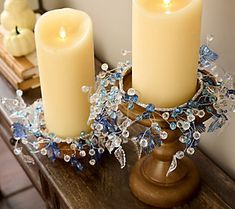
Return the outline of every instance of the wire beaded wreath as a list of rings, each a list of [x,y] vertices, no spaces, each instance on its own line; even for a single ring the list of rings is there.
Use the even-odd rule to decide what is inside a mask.
[[[183,158],[186,154],[193,155],[203,132],[212,132],[224,125],[228,119],[228,112],[235,112],[235,91],[233,88],[233,77],[227,73],[218,71],[218,66],[214,63],[218,57],[206,44],[200,47],[200,57],[198,75],[199,88],[193,99],[178,107],[172,108],[157,108],[152,104],[144,104],[139,101],[139,97],[135,89],[129,88],[126,92],[124,89],[124,78],[131,70],[131,63],[128,61],[124,63],[120,63],[115,69],[109,70],[107,63],[101,66],[102,70],[97,77],[95,91],[90,97],[90,115],[88,120],[92,130],[90,133],[81,132],[80,136],[73,138],[61,138],[50,132],[46,129],[42,101],[38,100],[31,105],[27,106],[22,98],[22,91],[18,90],[16,99],[1,98],[1,102],[4,108],[11,116],[13,122],[12,127],[14,139],[14,153],[17,155],[22,155],[26,162],[30,163],[34,163],[33,158],[23,154],[21,144],[27,145],[31,153],[39,153],[49,158],[54,161],[58,158],[62,158],[80,171],[84,168],[79,158],[88,157],[90,165],[95,165],[98,160],[106,150],[111,154],[113,152],[123,169],[126,164],[126,155],[122,145],[131,141],[136,145],[139,157],[144,153],[149,153],[157,146],[161,146],[162,142],[167,139],[168,133],[155,121],[154,114],[160,116],[168,125],[171,130],[180,129],[182,134],[179,139],[185,146],[185,150],[180,150],[174,155],[168,174],[174,171],[177,166],[177,160]],[[146,110],[134,119],[131,119],[127,116],[123,114],[119,107],[124,103],[130,111],[137,105],[142,107]],[[142,120],[148,120],[152,124],[139,133],[134,136],[130,136],[129,129]],[[207,114],[212,115],[212,121],[207,129],[204,123],[196,122],[197,118],[204,118]],[[81,90],[85,93],[91,93],[92,88],[84,85]]]

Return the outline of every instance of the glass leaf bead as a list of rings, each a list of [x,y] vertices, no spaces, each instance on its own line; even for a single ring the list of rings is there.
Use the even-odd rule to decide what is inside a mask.
[[[197,131],[193,133],[193,138],[197,140],[199,140],[201,135],[200,132]]]
[[[82,88],[82,92],[87,93],[89,92],[90,88],[91,87],[86,86],[82,86],[81,90]]]
[[[146,147],[148,146],[148,141],[144,138],[142,138],[139,143],[140,143],[140,146],[145,148]]]
[[[134,88],[129,88],[131,89],[128,89],[127,93],[129,96],[133,96],[137,93],[136,92]]]
[[[71,158],[69,155],[65,155],[64,157],[64,161],[67,162],[69,162]]]
[[[168,133],[165,131],[161,131],[160,134],[160,138],[164,140],[168,138]]]
[[[162,118],[165,120],[168,120],[170,116],[169,112],[165,112],[162,114]]]
[[[91,159],[89,162],[90,165],[94,166],[96,163],[95,159]]]
[[[191,114],[187,116],[187,120],[190,122],[196,121],[195,120],[195,116],[192,114]]]
[[[101,69],[104,71],[107,71],[109,66],[107,65],[109,64],[105,63],[101,65]]]
[[[90,149],[89,151],[89,155],[92,156],[96,155],[95,154],[95,150],[94,149]]]
[[[195,153],[195,149],[193,148],[189,148],[188,147],[187,152],[189,155],[193,155]]]
[[[85,157],[86,156],[86,152],[83,150],[82,149],[79,153],[79,154],[81,157]]]
[[[47,155],[47,150],[44,148],[42,148],[41,151],[40,151],[43,156]]]

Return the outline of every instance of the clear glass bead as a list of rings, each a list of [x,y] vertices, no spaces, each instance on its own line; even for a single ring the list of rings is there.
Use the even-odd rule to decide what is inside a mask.
[[[96,155],[95,154],[95,150],[94,149],[90,149],[89,151],[89,155],[92,156]]]
[[[181,136],[180,136],[179,140],[181,143],[185,143],[187,141],[187,137],[183,135]]]
[[[73,139],[71,138],[66,138],[66,143],[69,144],[73,142]]]
[[[85,157],[86,156],[86,152],[83,150],[82,149],[79,153],[79,154],[81,157]]]
[[[41,151],[40,151],[43,156],[47,155],[47,149],[43,148],[42,147]]]
[[[91,159],[89,162],[90,165],[94,166],[96,163],[95,159]]]
[[[104,153],[104,148],[100,147],[99,149],[98,147],[98,151],[100,154]]]
[[[23,139],[21,140],[22,144],[26,145],[27,143],[28,145],[28,140],[27,139]]]
[[[191,115],[188,115],[187,118],[188,121],[191,122],[195,121],[196,118],[195,117],[192,113]]]
[[[160,125],[156,122],[155,122],[151,124],[152,128],[156,130],[158,132],[162,131],[161,130],[161,129]]]
[[[189,148],[188,147],[187,152],[189,155],[193,155],[195,153],[195,149],[193,148]]]
[[[86,86],[82,86],[81,90],[82,88],[82,92],[87,93],[89,92],[90,88],[91,87]]]
[[[129,96],[133,96],[137,93],[136,92],[134,88],[129,88],[131,89],[128,89],[127,93]]]
[[[129,136],[130,135],[128,130],[124,130],[122,133],[122,135],[124,138],[128,138]]]
[[[188,122],[184,122],[182,128],[183,126],[183,128],[185,131],[190,129],[190,123]]]
[[[103,129],[103,125],[102,124],[98,124],[97,123],[96,128],[98,131],[102,131]]]
[[[65,162],[69,162],[71,158],[69,155],[64,155],[64,160]]]
[[[200,132],[196,131],[193,133],[193,138],[197,140],[199,140],[201,135]]]
[[[101,65],[101,69],[104,71],[107,71],[109,67],[107,63],[105,63]]]
[[[144,138],[142,138],[139,143],[141,147],[145,147],[144,148],[148,146],[148,141]]]
[[[169,134],[165,131],[161,131],[160,134],[160,138],[164,140],[167,139],[168,135]]]
[[[207,37],[207,44],[211,43],[214,39],[214,36],[212,34],[208,34]]]
[[[15,156],[16,155],[20,155],[22,152],[22,148],[15,148],[14,151]]]
[[[23,93],[23,91],[21,90],[17,90],[16,93],[17,96],[22,97]]]
[[[205,115],[205,111],[204,110],[200,110],[197,115],[201,118],[203,118]]]
[[[35,149],[39,149],[40,146],[39,143],[35,142],[33,142],[33,146]]]
[[[77,147],[76,144],[72,143],[70,146],[70,147],[72,150],[76,150]]]
[[[165,120],[168,120],[170,116],[169,112],[165,112],[162,114],[162,118]]]
[[[182,151],[178,151],[176,154],[177,159],[179,159],[179,160],[184,158],[184,152]]]

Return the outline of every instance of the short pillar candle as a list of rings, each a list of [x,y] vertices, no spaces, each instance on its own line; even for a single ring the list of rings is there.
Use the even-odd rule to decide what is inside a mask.
[[[61,137],[74,137],[79,136],[81,131],[88,131],[87,121],[89,116],[89,106],[88,95],[82,92],[81,87],[85,85],[92,86],[94,82],[95,73],[94,68],[94,57],[93,40],[92,23],[90,18],[85,12],[67,8],[50,11],[41,16],[36,25],[35,31],[37,52],[43,103],[44,108],[46,125],[49,131]]]

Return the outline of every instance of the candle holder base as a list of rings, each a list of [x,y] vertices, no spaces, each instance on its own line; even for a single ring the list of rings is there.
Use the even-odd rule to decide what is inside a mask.
[[[133,168],[131,172],[129,183],[131,189],[133,193],[138,199],[147,204],[157,207],[164,208],[168,208],[180,205],[186,202],[192,198],[196,193],[198,191],[200,179],[198,171],[196,167],[190,159],[186,157],[181,160],[176,170],[168,176],[166,176],[166,172],[169,167],[166,166],[166,162],[155,161],[151,162],[151,156],[146,156],[137,162]],[[146,173],[146,164],[152,164],[152,176],[150,173]],[[157,173],[161,174],[158,177],[162,178],[162,183],[152,177]],[[162,169],[164,170],[162,173]],[[175,182],[172,181],[175,180]]]

